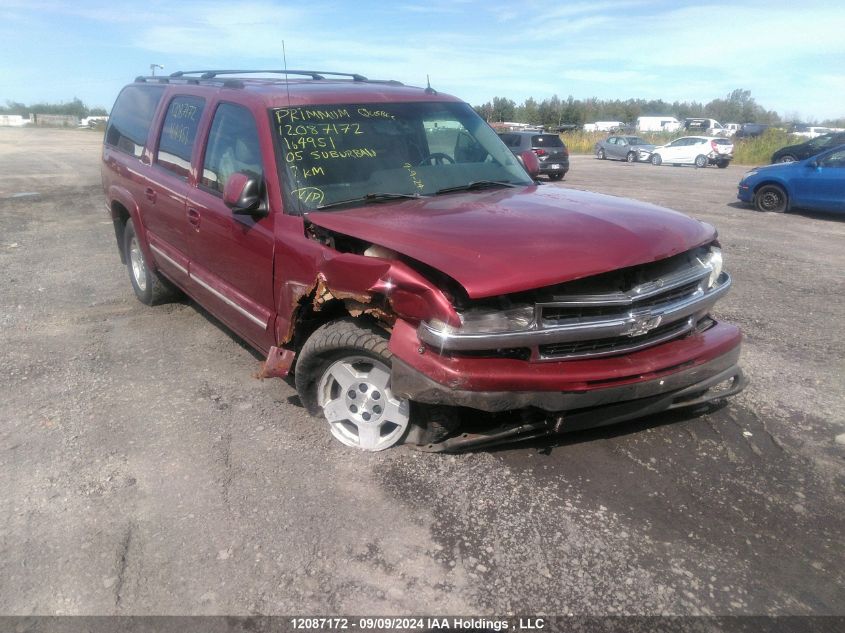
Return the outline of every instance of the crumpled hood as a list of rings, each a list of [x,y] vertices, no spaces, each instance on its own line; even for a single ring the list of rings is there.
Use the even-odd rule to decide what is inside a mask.
[[[344,210],[308,213],[308,220],[321,227],[386,247],[434,268],[458,281],[473,299],[534,289],[622,268],[663,259],[707,243],[716,238],[713,227],[677,212],[628,199],[550,186],[532,186],[444,195]]]

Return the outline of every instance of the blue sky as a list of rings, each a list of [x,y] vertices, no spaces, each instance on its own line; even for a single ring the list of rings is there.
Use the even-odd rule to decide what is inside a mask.
[[[596,0],[552,3],[545,1],[408,0],[351,2],[259,0],[246,2],[198,0],[99,1],[0,0],[0,102],[80,99],[109,109],[120,87],[139,74],[148,74],[151,62],[164,65],[166,74],[179,69],[234,67],[277,68],[282,66],[282,39],[286,42],[288,67],[355,72],[422,86],[428,73],[434,87],[477,105],[499,95],[521,101],[527,97],[659,98],[705,102],[739,88],[750,89],[757,102],[790,118],[819,119],[845,116],[845,0],[786,2],[779,0],[733,2]]]

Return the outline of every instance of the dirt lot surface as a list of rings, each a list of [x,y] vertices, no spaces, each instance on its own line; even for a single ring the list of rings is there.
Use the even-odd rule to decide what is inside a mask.
[[[190,301],[148,309],[135,299],[118,255],[99,183],[99,137],[91,131],[0,130],[0,614],[434,613],[845,614],[845,492],[844,446],[834,439],[845,431],[845,221],[833,217],[761,214],[732,204],[743,167],[699,170],[572,158],[572,170],[561,185],[628,196],[682,210],[717,225],[735,286],[716,314],[743,326],[746,336],[742,362],[753,383],[727,406],[703,415],[672,413],[609,429],[573,434],[562,439],[471,454],[440,456],[399,449],[363,455],[341,446],[299,407],[287,382],[253,379],[260,358]]]

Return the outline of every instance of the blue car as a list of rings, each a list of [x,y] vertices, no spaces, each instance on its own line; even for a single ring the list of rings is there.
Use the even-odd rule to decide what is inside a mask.
[[[753,204],[759,211],[782,212],[797,208],[811,210],[834,212],[845,212],[845,145],[841,145],[805,160],[789,163],[780,163],[755,168],[745,174],[739,184],[737,197],[744,202]]]

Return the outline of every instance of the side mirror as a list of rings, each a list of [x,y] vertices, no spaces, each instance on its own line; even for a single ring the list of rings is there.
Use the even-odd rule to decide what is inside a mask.
[[[259,175],[249,172],[235,172],[227,180],[224,189],[223,196],[224,204],[232,210],[233,214],[240,215],[267,215],[267,210],[264,201],[264,181]]]
[[[534,152],[530,150],[526,150],[517,155],[517,157],[531,178],[535,179],[539,176],[540,168],[539,160]]]

